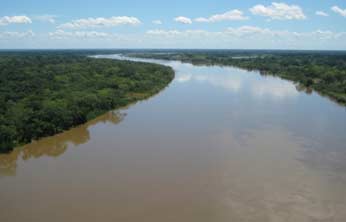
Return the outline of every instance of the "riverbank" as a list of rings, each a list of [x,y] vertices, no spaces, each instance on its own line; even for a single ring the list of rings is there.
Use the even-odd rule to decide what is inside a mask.
[[[43,137],[57,134],[93,119],[109,111],[147,98],[157,93],[169,84],[174,79],[174,71],[169,67],[156,64],[105,59],[90,58],[72,53],[56,53],[28,52],[20,54],[1,54],[0,59],[0,110],[0,153],[10,152],[14,147],[25,144]]]
[[[278,76],[284,79],[293,81],[303,86],[314,90],[324,96],[327,96],[339,104],[346,105],[346,53],[300,52],[256,52],[224,52],[220,51],[198,52],[172,52],[162,53],[132,53],[126,55],[135,57],[168,60],[175,60],[196,65],[214,65],[231,66],[253,71],[258,71],[263,75],[269,75]]]
[[[150,99],[98,118],[58,135],[41,139],[7,154],[0,154],[1,204],[3,212],[0,216],[0,221],[51,221],[53,214],[56,221],[75,221],[92,222],[100,218],[110,218],[117,221],[139,221],[160,222],[164,220],[191,222],[266,221],[270,218],[286,221],[344,221],[346,217],[344,210],[346,206],[346,160],[346,116],[345,109],[314,93],[307,94],[288,81],[276,77],[260,75],[258,71],[250,72],[237,68],[222,66],[196,66],[175,61],[155,60],[160,64],[173,67],[176,75],[170,86]],[[119,56],[106,56],[115,59]]]

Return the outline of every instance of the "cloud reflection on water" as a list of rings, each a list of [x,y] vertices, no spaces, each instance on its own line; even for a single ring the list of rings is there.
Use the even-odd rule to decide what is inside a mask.
[[[226,90],[233,93],[238,93],[241,91],[249,91],[251,95],[258,98],[269,97],[278,99],[291,98],[295,97],[299,95],[295,85],[291,82],[274,77],[265,77],[258,75],[260,74],[252,73],[246,71],[233,68],[221,68],[224,72],[210,73],[200,72],[196,73],[186,72],[177,73],[176,78],[176,82],[181,83],[195,82],[202,83],[206,83],[212,86]],[[203,68],[208,69],[208,66]],[[186,66],[185,70],[189,68]]]

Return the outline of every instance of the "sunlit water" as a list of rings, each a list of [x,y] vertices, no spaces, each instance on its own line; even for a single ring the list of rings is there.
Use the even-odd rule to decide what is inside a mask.
[[[43,139],[16,150],[9,155],[0,155],[0,222],[20,221],[33,222],[77,221],[162,222],[228,222],[233,221],[274,222],[327,221],[346,222],[346,109],[317,94],[299,91],[293,83],[273,77],[229,67],[209,66],[196,66],[173,61],[153,61],[174,67],[176,74],[175,80],[164,90],[156,96],[123,109],[109,113],[87,124],[53,137]],[[117,56],[102,56],[110,58],[120,58]]]

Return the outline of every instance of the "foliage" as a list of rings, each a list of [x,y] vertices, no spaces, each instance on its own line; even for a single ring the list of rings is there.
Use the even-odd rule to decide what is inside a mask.
[[[53,135],[85,122],[105,112],[128,104],[140,99],[148,97],[158,92],[163,88],[173,79],[174,73],[171,68],[159,65],[117,60],[88,58],[77,53],[51,52],[47,53],[37,52],[10,52],[6,53],[2,52],[0,56],[0,152],[9,152],[16,146],[46,136]]]
[[[192,63],[197,65],[201,64],[206,65],[218,65],[233,66],[250,70],[257,70],[264,74],[275,75],[293,81],[322,93],[342,104],[346,104],[346,53],[341,51],[264,51],[254,50],[246,51],[234,50],[230,51],[224,50],[192,50],[188,51],[155,52],[147,53],[129,53],[130,56],[171,60],[178,60],[184,62]]]

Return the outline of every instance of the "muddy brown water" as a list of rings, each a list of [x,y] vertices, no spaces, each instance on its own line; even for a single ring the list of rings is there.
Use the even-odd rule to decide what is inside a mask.
[[[149,99],[120,110],[110,112],[86,124],[61,134],[34,142],[5,155],[0,155],[0,222],[22,221],[31,222],[79,221],[160,222],[226,222],[234,221],[275,222],[346,221],[346,112],[345,108],[313,92],[306,93],[288,81],[230,67],[210,66],[196,66],[175,61],[143,60],[172,66],[176,72],[176,78],[165,90]],[[102,57],[119,59],[118,55]]]

